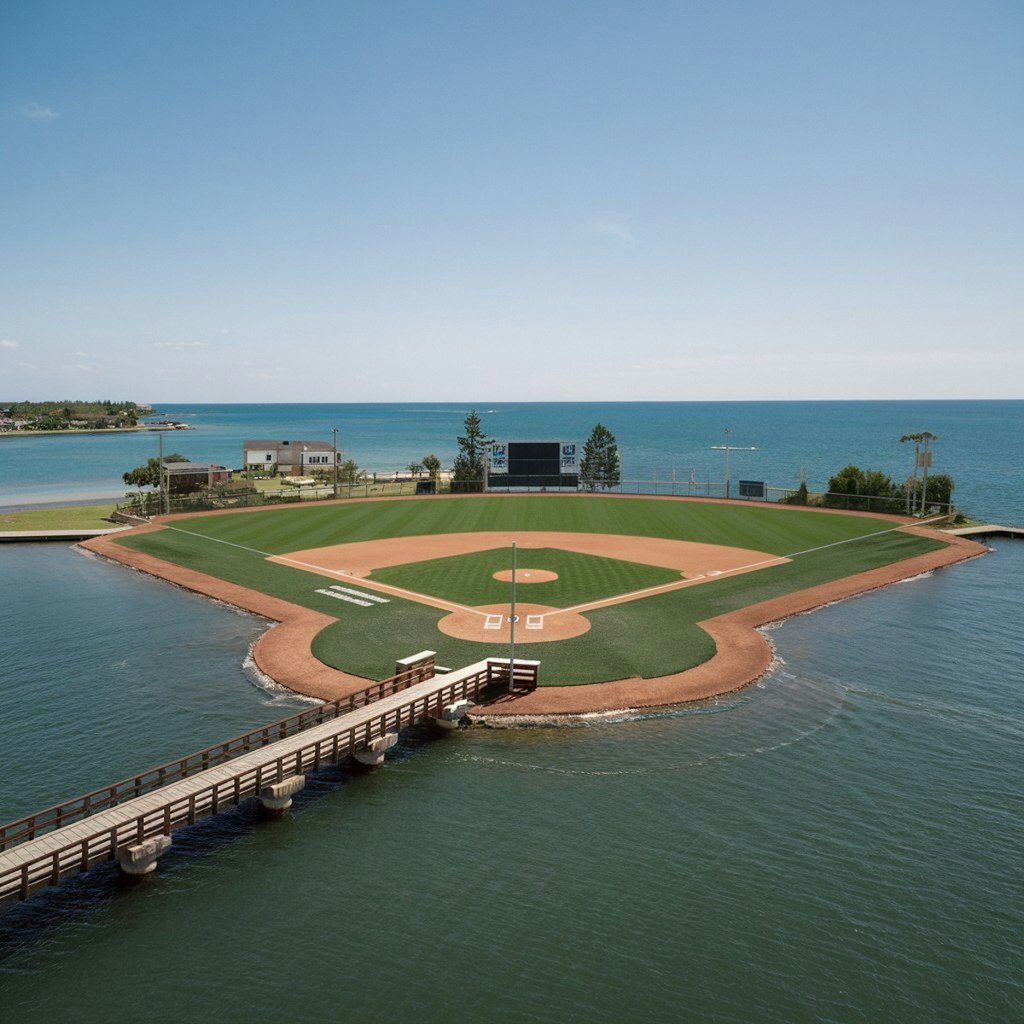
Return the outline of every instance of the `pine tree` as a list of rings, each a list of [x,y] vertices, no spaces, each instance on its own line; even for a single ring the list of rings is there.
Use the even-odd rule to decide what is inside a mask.
[[[452,490],[459,492],[478,492],[484,489],[485,462],[486,450],[493,440],[484,434],[479,417],[474,408],[466,417],[464,421],[465,435],[456,438],[460,451],[454,462],[452,472]]]
[[[618,486],[620,482],[620,461],[617,443],[613,434],[599,422],[593,429],[583,448],[583,455],[580,465],[580,481],[586,490],[593,491],[599,488],[605,490]]]

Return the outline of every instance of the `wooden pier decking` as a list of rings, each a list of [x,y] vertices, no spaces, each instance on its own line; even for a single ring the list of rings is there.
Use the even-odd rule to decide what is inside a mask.
[[[493,658],[441,676],[435,676],[432,652],[429,658],[407,659],[409,666],[395,676],[347,698],[314,708],[95,792],[0,827],[0,902],[28,898],[34,892],[105,861],[124,857],[126,852],[252,797],[268,793],[273,787],[361,750],[404,727],[442,714],[444,708],[460,700],[474,701],[490,684],[508,685],[508,661]],[[515,665],[516,679],[526,685],[536,685],[536,662]]]
[[[959,537],[978,538],[989,536],[997,536],[1013,538],[1024,538],[1024,527],[1015,527],[992,524],[983,524],[949,529],[942,531]]]

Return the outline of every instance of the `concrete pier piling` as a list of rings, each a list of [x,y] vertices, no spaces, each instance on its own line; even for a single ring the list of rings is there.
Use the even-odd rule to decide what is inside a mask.
[[[398,741],[398,734],[394,732],[389,732],[370,740],[364,747],[354,750],[352,755],[359,764],[369,767],[377,767],[383,764],[386,752],[394,747]]]
[[[305,775],[297,775],[282,781],[268,785],[261,789],[258,795],[258,799],[264,812],[272,816],[279,816],[284,814],[292,804],[293,795],[302,790],[305,784]]]
[[[444,706],[439,714],[433,717],[434,724],[439,728],[445,730],[451,730],[459,728],[463,720],[466,716],[472,704],[469,700],[463,699]]]
[[[172,846],[172,840],[170,836],[163,835],[153,837],[143,842],[120,848],[117,853],[117,858],[120,869],[126,875],[137,877],[152,873],[156,869],[158,858]]]

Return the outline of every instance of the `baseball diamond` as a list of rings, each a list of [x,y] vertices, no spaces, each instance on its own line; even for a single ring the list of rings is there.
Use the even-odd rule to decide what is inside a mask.
[[[255,646],[254,657],[261,670],[292,689],[320,697],[335,697],[390,674],[396,658],[411,650],[436,649],[439,663],[456,666],[507,652],[511,631],[511,546],[515,541],[520,557],[515,639],[542,660],[541,688],[513,703],[515,712],[578,711],[675,703],[723,693],[756,679],[771,664],[770,646],[751,627],[984,552],[979,545],[950,538],[902,518],[695,499],[535,494],[348,500],[314,506],[171,516],[116,538],[88,542],[92,550],[279,621]]]

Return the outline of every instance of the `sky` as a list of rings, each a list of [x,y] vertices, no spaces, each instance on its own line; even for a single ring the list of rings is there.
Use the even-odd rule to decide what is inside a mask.
[[[131,399],[143,402],[1024,398],[1024,4],[1020,0],[605,2],[485,0],[182,3],[6,0],[0,6],[0,400]]]

